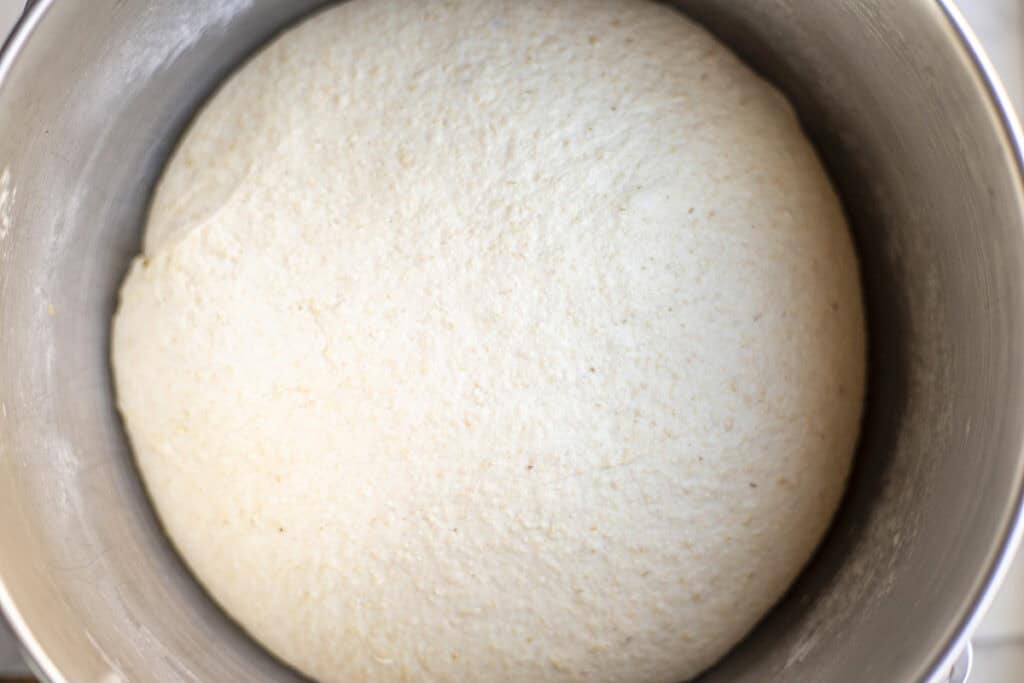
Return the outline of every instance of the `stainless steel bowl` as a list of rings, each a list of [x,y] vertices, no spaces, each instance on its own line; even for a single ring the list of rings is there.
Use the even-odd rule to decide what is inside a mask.
[[[916,681],[946,671],[1005,563],[1020,511],[1024,470],[1024,208],[1020,154],[1004,99],[987,81],[976,50],[947,7],[936,0],[683,0],[679,4],[790,93],[845,199],[861,253],[871,329],[871,388],[860,456],[845,505],[822,550],[791,592],[748,639],[703,679],[710,682],[821,681]],[[59,2],[44,0],[34,6],[0,59],[0,602],[40,672],[54,682],[295,681],[298,677],[262,651],[220,612],[190,577],[163,537],[140,484],[114,407],[108,360],[108,326],[121,276],[136,250],[148,194],[171,147],[195,108],[228,71],[274,33],[322,3],[317,0],[189,0]]]

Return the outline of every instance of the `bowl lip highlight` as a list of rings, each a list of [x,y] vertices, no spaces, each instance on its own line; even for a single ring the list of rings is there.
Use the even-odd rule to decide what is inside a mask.
[[[991,606],[1024,540],[1024,443],[1018,454],[1016,482],[1016,497],[1000,534],[995,540],[994,555],[989,558],[987,568],[978,576],[976,588],[961,600],[960,615],[944,642],[937,643],[938,648],[920,673],[922,680],[942,683],[942,676],[951,671],[969,645],[970,639]],[[968,61],[973,70],[977,85],[990,111],[998,120],[1004,143],[1004,151],[1011,156],[1016,177],[1016,196],[1018,211],[1024,213],[1024,128],[1001,78],[974,31],[954,0],[930,0],[940,9],[955,37],[955,46]]]
[[[917,675],[921,681],[943,681],[939,677],[952,669],[969,643],[969,639],[990,607],[1024,539],[1024,440],[1018,454],[1015,499],[999,534],[994,537],[986,567],[976,579],[974,589],[960,599],[957,619],[950,625],[946,636],[923,649]],[[1016,180],[1016,199],[1019,211],[1024,217],[1024,130],[1009,96],[993,64],[985,52],[978,38],[953,0],[919,0],[923,7],[936,9],[943,18],[952,38],[950,48],[958,51],[973,73],[976,94],[984,101],[1003,138],[1004,150],[1011,158]],[[18,608],[13,594],[6,585],[0,572],[0,616],[5,617],[18,641],[27,665],[46,683],[70,683],[47,652]],[[57,0],[29,0],[24,12],[0,49],[0,91],[23,48]],[[1019,380],[1024,384],[1024,371]]]
[[[44,683],[69,683],[59,671],[54,661],[48,655],[17,607],[13,595],[0,575],[0,616],[4,617],[18,642],[22,656],[29,669],[35,673]],[[28,5],[0,49],[0,91],[5,84],[9,74],[23,47],[53,4],[53,0],[39,0]]]

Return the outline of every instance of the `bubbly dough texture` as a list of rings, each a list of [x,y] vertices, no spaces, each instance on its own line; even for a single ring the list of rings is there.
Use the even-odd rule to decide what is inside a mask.
[[[113,359],[120,406],[145,480],[170,537],[215,599],[267,648],[313,677],[330,682],[461,681],[674,683],[699,673],[730,649],[781,596],[818,544],[840,499],[857,438],[864,384],[865,335],[855,255],[837,198],[785,99],[703,30],[670,9],[642,1],[356,0],[328,9],[277,39],[228,80],[197,118],[169,165],[154,200],[144,247],[124,285],[113,331]]]

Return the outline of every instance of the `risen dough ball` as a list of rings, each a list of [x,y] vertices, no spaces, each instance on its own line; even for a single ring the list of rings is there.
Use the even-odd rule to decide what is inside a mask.
[[[855,255],[837,199],[786,101],[708,34],[668,8],[641,1],[357,0],[325,11],[280,37],[236,73],[202,111],[168,166],[152,207],[145,248],[124,283],[112,341],[119,402],[146,483],[170,537],[212,596],[260,642],[305,673],[323,681],[674,682],[698,674],[736,644],[782,594],[816,547],[840,499],[857,436],[863,388],[865,341]]]

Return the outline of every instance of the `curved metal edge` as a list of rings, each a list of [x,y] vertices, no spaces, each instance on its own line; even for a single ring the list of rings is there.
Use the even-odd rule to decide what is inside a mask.
[[[969,639],[989,609],[1024,538],[1024,447],[1022,447],[1016,509],[1007,520],[1002,537],[1002,547],[988,569],[981,585],[970,598],[966,612],[954,628],[949,639],[924,673],[924,681],[960,683],[967,680],[973,661],[973,652]],[[934,0],[959,38],[960,46],[968,60],[972,64],[995,115],[1001,123],[1008,152],[1013,159],[1017,177],[1017,204],[1024,215],[1024,129],[1002,80],[973,30],[953,0]]]
[[[16,607],[13,596],[0,575],[0,616],[6,619],[8,625],[18,641],[24,662],[42,683],[69,683],[60,673],[55,664],[38,641]],[[56,0],[29,0],[23,13],[0,49],[0,89],[4,84],[23,47]]]
[[[959,656],[948,676],[948,683],[967,683],[973,668],[973,648],[969,642]]]
[[[949,682],[961,683],[969,676],[973,659],[969,638],[991,605],[999,588],[1024,537],[1024,481],[1022,481],[1015,512],[1007,523],[1001,551],[989,570],[982,586],[971,599],[969,611],[956,627],[950,640],[942,646],[942,652],[927,669],[926,677],[941,682],[944,671]],[[934,0],[960,39],[960,45],[979,78],[995,114],[1000,121],[1017,170],[1018,203],[1024,213],[1024,130],[1002,81],[976,35],[953,0]],[[14,603],[13,597],[0,576],[0,611],[19,640],[27,664],[41,680],[51,683],[67,683],[21,616]],[[6,79],[19,52],[56,0],[38,0],[30,3],[0,51],[0,88]]]
[[[0,679],[4,680],[8,677],[16,678],[20,676],[25,676],[29,674],[29,670],[22,654],[18,639],[11,631],[2,615],[0,615]]]

